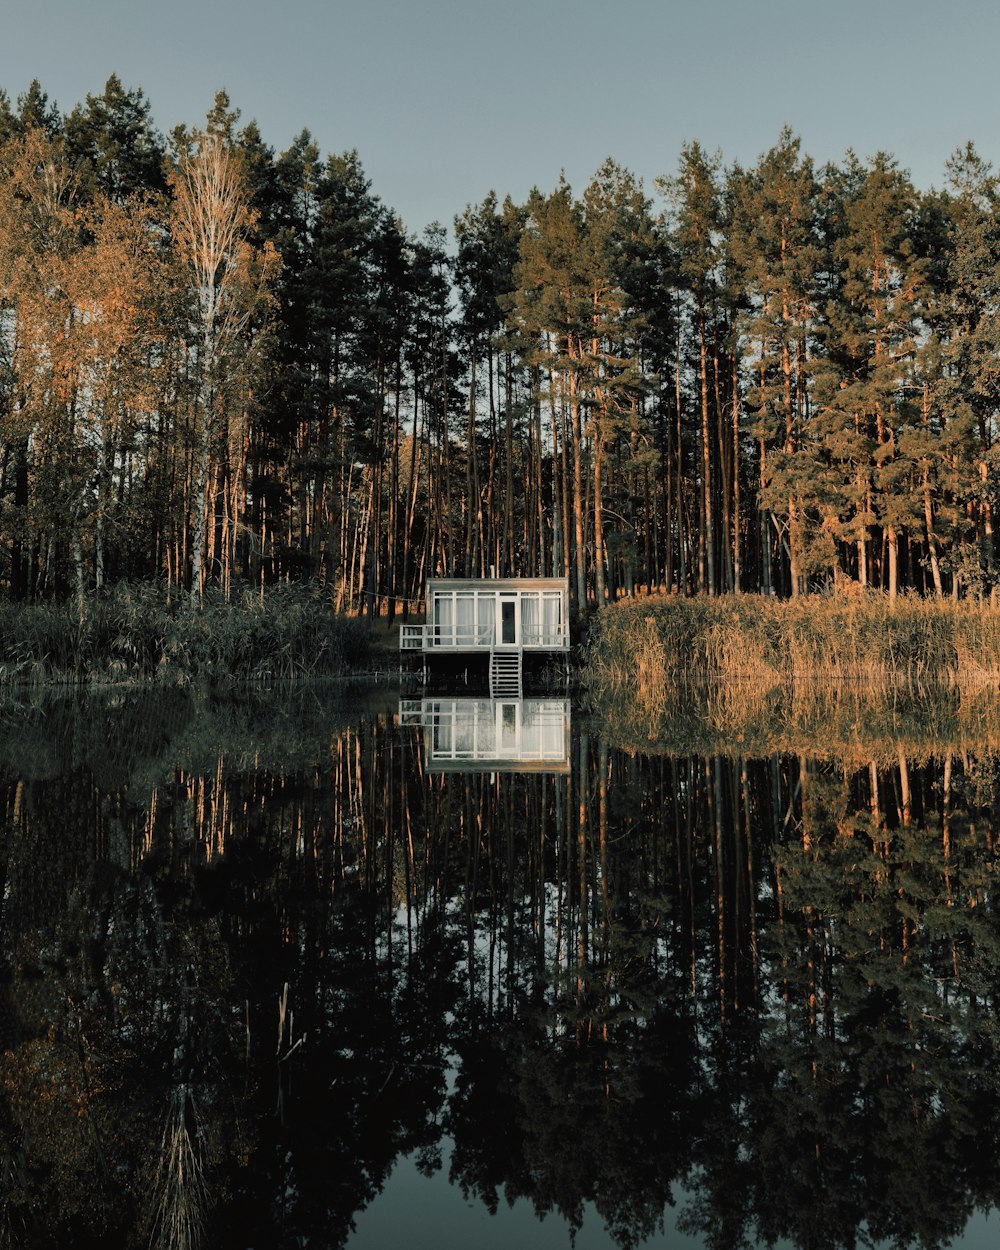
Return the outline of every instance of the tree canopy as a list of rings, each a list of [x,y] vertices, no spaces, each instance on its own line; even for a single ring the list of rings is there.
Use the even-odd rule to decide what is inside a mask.
[[[653,200],[635,177],[609,157],[579,194],[563,178],[518,204],[493,192],[457,213],[452,237],[439,225],[414,236],[371,187],[357,151],[323,155],[307,129],[279,154],[220,92],[203,124],[160,135],[143,92],[116,77],[63,117],[37,82],[14,103],[0,95],[0,593],[22,599],[86,596],[116,579],[159,579],[181,594],[303,580],[329,593],[339,608],[375,614],[409,611],[427,575],[570,574],[578,611],[645,587],[687,594],[751,591],[796,596],[840,584],[959,597],[995,594],[1000,256],[996,175],[970,143],[953,156],[943,190],[919,191],[889,153],[817,168],[789,129],[748,169],[690,142]]]

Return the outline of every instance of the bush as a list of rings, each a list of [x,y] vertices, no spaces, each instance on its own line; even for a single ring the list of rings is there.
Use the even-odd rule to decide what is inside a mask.
[[[79,604],[0,604],[0,679],[10,682],[155,680],[182,683],[203,679],[233,681],[285,679],[305,675],[337,675],[356,670],[367,663],[370,651],[368,629],[359,620],[336,614],[326,596],[305,586],[281,586],[271,589],[262,600],[259,593],[249,593],[228,604],[220,594],[207,593],[200,606],[192,606],[186,596],[169,595],[163,586],[152,583],[119,584]]]

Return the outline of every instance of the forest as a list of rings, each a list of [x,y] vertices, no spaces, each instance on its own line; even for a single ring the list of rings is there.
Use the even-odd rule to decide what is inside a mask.
[[[307,130],[278,154],[220,91],[203,125],[158,132],[145,94],[115,78],[64,115],[36,82],[14,102],[0,93],[0,579],[7,600],[81,602],[118,583],[153,582],[182,600],[301,583],[340,611],[394,618],[419,601],[427,575],[569,575],[577,613],[636,592],[762,593],[788,598],[851,585],[958,599],[992,598],[996,589],[997,410],[1000,405],[1000,227],[998,178],[970,143],[949,161],[941,190],[919,190],[889,153],[817,167],[788,128],[750,169],[689,142],[649,196],[640,181],[609,157],[580,194],[562,179],[519,204],[494,194],[414,236],[370,186],[357,151],[324,156]]]

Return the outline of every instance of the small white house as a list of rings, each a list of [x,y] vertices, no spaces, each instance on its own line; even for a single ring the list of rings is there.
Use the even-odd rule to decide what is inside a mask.
[[[489,687],[492,698],[521,697],[523,658],[527,654],[569,653],[569,578],[541,578],[473,579],[439,578],[426,581],[426,620],[424,624],[403,624],[400,635],[400,651],[421,653],[426,674],[430,657],[481,655],[487,658]]]
[[[426,623],[422,625],[402,625],[400,641],[401,650],[426,652],[489,652],[495,649],[513,649],[536,652],[569,650],[569,584],[566,578],[448,579],[428,579],[426,586]]]

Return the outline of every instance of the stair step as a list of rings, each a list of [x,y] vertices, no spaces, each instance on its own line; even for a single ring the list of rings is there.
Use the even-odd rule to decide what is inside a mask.
[[[522,689],[522,658],[520,652],[492,652],[489,672],[491,697],[521,697]]]

